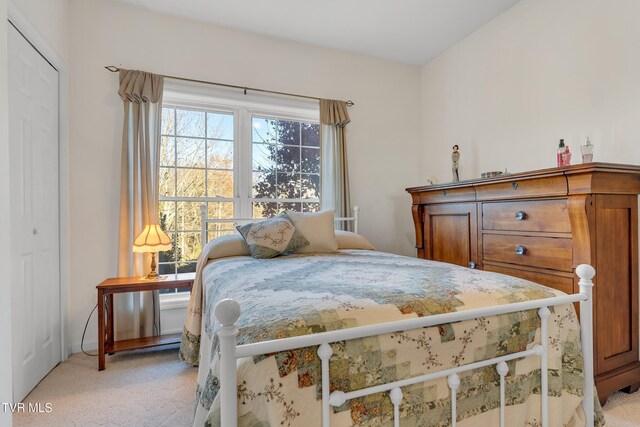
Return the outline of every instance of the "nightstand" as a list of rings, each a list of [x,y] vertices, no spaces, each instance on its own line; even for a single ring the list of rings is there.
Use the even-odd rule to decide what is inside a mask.
[[[181,339],[180,333],[114,341],[114,318],[113,295],[119,293],[150,291],[178,288],[191,288],[193,284],[195,273],[181,273],[183,274],[171,275],[161,280],[148,280],[142,277],[130,277],[110,278],[96,286],[98,293],[98,335],[99,357],[99,370],[105,370],[105,353],[114,353],[122,351],[179,343]]]

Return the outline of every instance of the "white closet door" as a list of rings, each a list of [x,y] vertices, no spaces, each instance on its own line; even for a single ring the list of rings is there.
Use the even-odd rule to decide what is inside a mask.
[[[9,25],[9,124],[10,146],[10,203],[12,272],[11,276],[12,294],[14,402],[21,401],[53,367],[59,363],[61,355],[60,316],[59,239],[58,159],[59,153],[58,118],[58,73],[29,43],[13,26]]]

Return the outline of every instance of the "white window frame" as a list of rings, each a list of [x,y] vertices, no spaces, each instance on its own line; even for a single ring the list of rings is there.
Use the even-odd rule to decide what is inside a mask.
[[[209,85],[165,79],[163,99],[163,104],[173,107],[234,114],[234,195],[233,199],[235,216],[241,218],[249,218],[253,217],[252,202],[252,186],[253,166],[252,117],[257,116],[319,124],[319,106],[317,101],[301,100],[284,97],[249,93],[245,95],[241,91],[225,89]],[[160,306],[161,310],[188,307],[189,296],[187,292],[160,294]],[[286,201],[301,202],[321,202],[314,199],[285,199]],[[169,200],[199,201],[201,198],[187,198],[173,197]],[[266,202],[283,202],[283,199],[259,199]],[[207,201],[229,201],[229,199],[207,198]],[[166,200],[160,196],[159,201]]]

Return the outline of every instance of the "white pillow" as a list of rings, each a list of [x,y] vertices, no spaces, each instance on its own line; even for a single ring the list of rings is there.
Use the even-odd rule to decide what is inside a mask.
[[[347,231],[339,230],[335,230],[336,239],[338,244],[339,249],[355,249],[372,250],[376,250],[374,246],[362,235]]]
[[[300,253],[319,253],[336,252],[338,249],[338,244],[336,238],[334,224],[334,212],[330,210],[313,213],[300,213],[287,210],[286,214],[289,218],[296,229],[309,241],[309,245],[301,248],[295,252]]]
[[[203,250],[202,256],[206,257],[207,260],[235,256],[251,255],[249,248],[242,235],[233,233],[235,234],[217,237],[209,242],[207,244]]]

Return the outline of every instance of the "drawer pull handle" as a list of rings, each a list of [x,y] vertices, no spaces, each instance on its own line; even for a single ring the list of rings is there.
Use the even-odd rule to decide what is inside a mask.
[[[447,190],[442,190],[442,192],[443,196],[447,196]]]
[[[512,187],[515,191],[518,187],[518,183],[516,182],[512,182]]]
[[[526,212],[522,211],[518,211],[517,213],[516,211],[515,218],[519,221],[524,221],[527,217],[527,216]]]
[[[477,266],[476,262],[471,261],[470,263],[469,261],[468,267],[472,269],[476,269],[477,267]]]
[[[527,249],[525,246],[521,245],[519,245],[515,250],[515,252],[516,254],[521,256],[526,255],[527,251]]]

